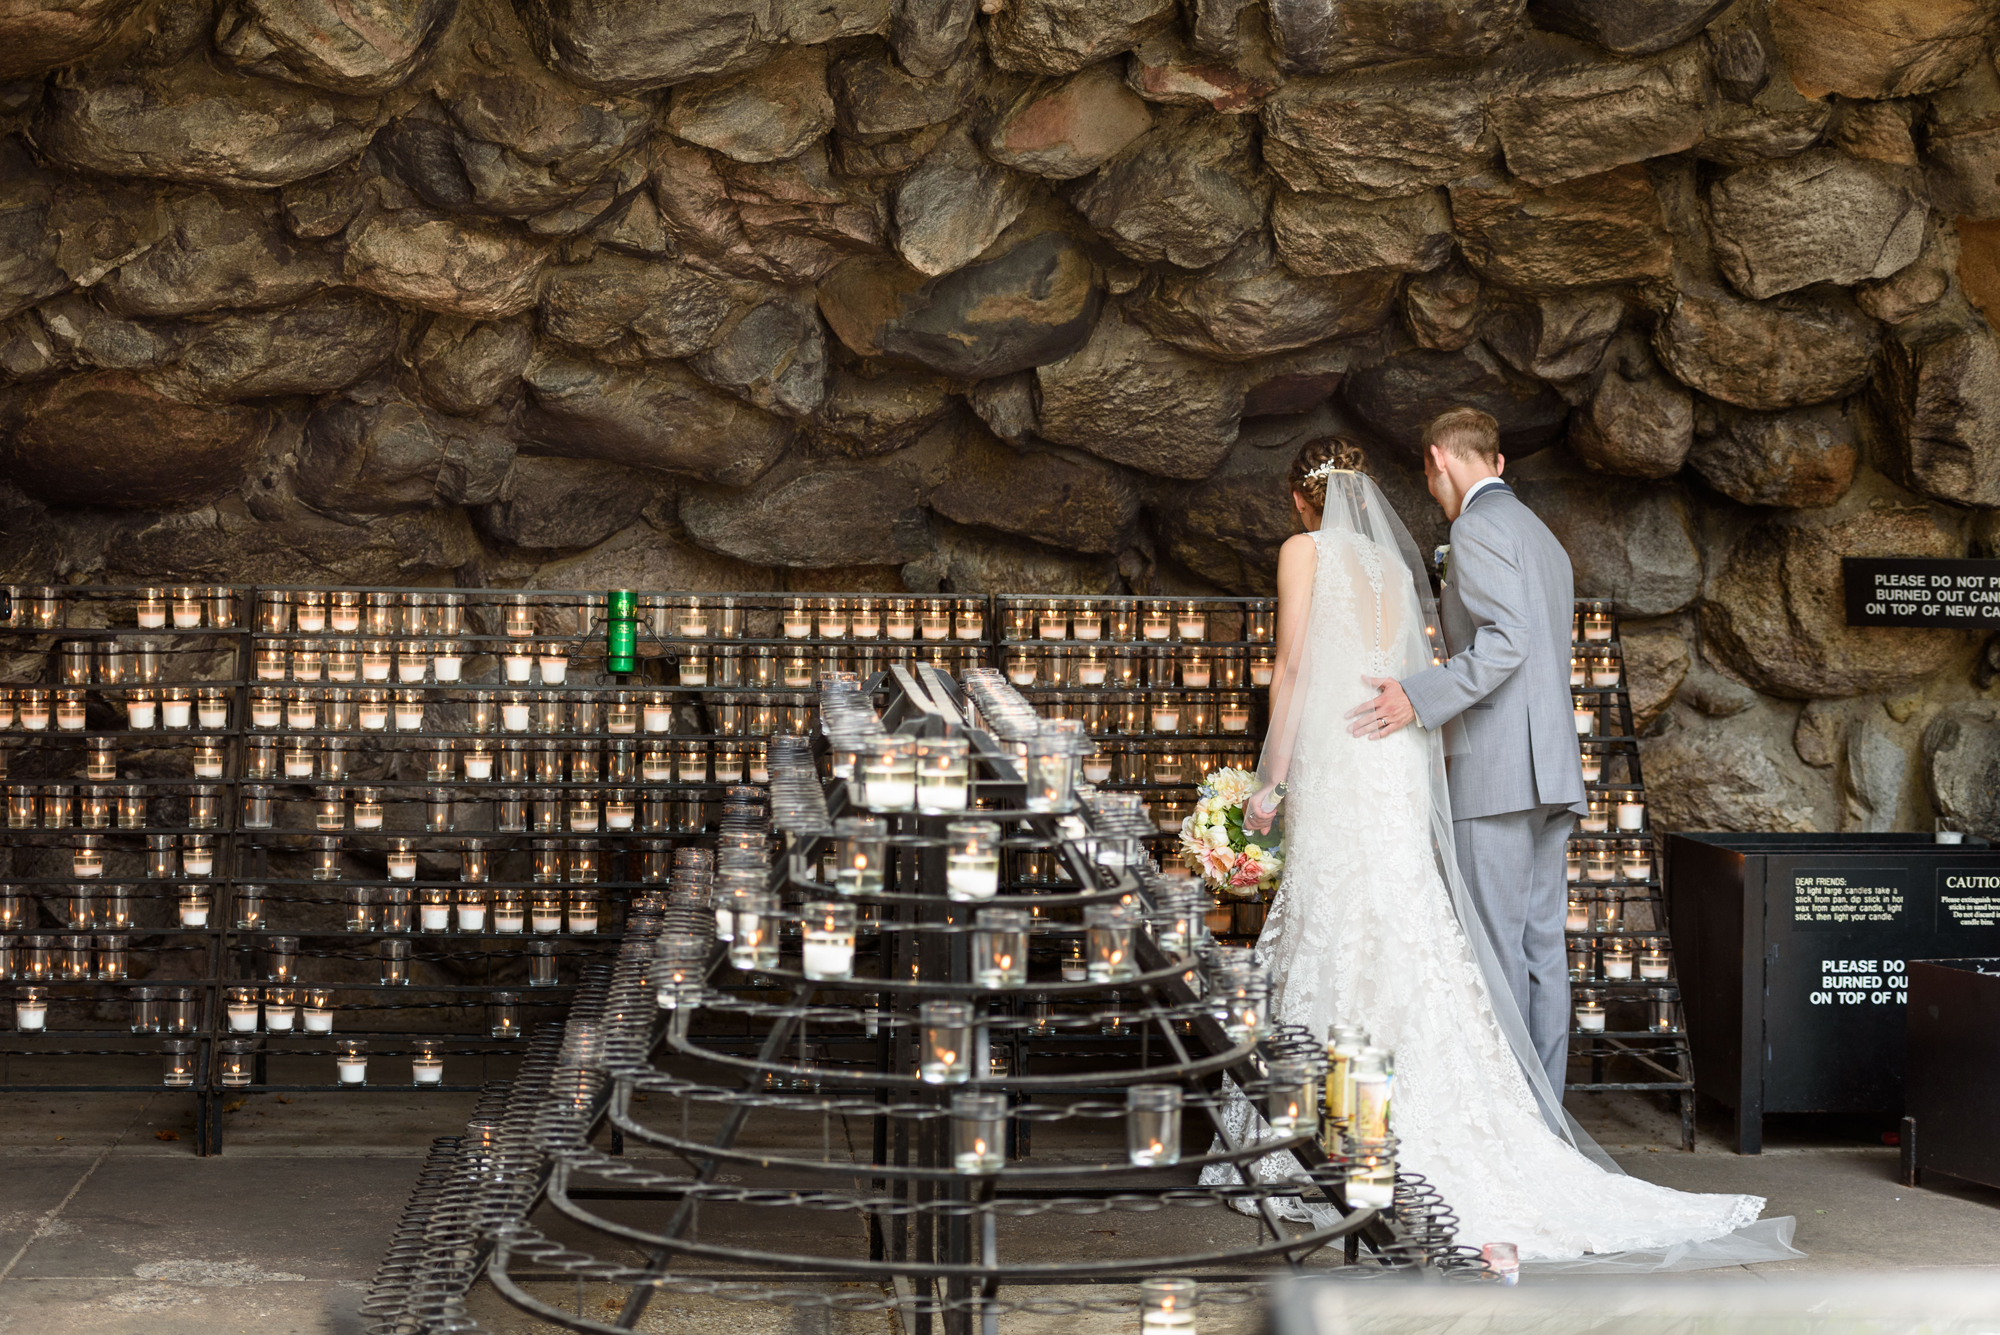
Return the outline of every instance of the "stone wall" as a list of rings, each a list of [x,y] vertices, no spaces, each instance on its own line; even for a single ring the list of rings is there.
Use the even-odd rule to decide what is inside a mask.
[[[1647,776],[1668,823],[1719,828],[1924,828],[1938,809],[2000,834],[1990,696],[2000,657],[1958,633],[1845,629],[1838,557],[1986,551],[2000,502],[2000,350],[1983,312],[2000,299],[2000,0],[593,0],[11,0],[0,7],[0,567],[9,581],[187,578],[716,588],[1269,590],[1274,549],[1292,526],[1280,479],[1298,442],[1336,428],[1356,436],[1422,543],[1440,538],[1413,446],[1435,411],[1469,401],[1500,418],[1518,487],[1570,546],[1583,592],[1619,601],[1650,730]]]

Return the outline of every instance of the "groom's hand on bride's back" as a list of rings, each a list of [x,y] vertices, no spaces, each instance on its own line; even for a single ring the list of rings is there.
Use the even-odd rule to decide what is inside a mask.
[[[1415,710],[1399,682],[1392,678],[1363,677],[1364,682],[1377,693],[1368,701],[1347,712],[1345,717],[1351,721],[1349,730],[1352,736],[1380,740],[1416,720]]]

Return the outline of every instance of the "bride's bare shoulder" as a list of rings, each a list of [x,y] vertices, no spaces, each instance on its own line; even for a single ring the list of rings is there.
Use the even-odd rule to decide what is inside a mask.
[[[1281,545],[1278,558],[1279,567],[1281,571],[1289,567],[1304,567],[1312,565],[1316,559],[1317,548],[1315,535],[1309,532],[1303,532],[1292,535]]]

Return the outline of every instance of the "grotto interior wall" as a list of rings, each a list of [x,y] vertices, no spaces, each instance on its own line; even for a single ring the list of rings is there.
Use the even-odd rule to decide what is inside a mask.
[[[0,8],[0,573],[13,582],[185,578],[719,589],[1264,591],[1291,518],[1280,480],[1298,443],[1333,430],[1356,437],[1422,544],[1443,540],[1416,468],[1416,435],[1441,407],[1473,402],[1502,421],[1517,487],[1570,546],[1583,593],[1620,603],[1657,812],[1667,824],[1712,828],[1923,829],[1940,810],[2000,835],[2000,758],[1987,648],[1956,632],[1847,630],[1839,610],[1838,557],[1986,553],[2000,502],[2000,354],[1986,312],[2000,302],[2000,0],[689,0],[19,0]]]

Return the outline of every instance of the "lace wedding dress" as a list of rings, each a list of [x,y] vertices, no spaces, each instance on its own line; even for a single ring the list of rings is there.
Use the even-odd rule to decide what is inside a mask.
[[[1462,1243],[1513,1242],[1524,1260],[1598,1253],[1659,1252],[1726,1235],[1759,1217],[1761,1197],[1684,1194],[1600,1167],[1550,1126],[1496,1017],[1488,983],[1454,906],[1434,845],[1449,838],[1449,819],[1435,820],[1442,789],[1440,739],[1414,726],[1372,742],[1349,735],[1344,714],[1373,694],[1361,678],[1408,676],[1410,654],[1432,652],[1418,630],[1423,617],[1405,554],[1329,517],[1320,529],[1303,656],[1311,671],[1293,675],[1296,729],[1287,765],[1285,868],[1258,948],[1274,978],[1273,1017],[1323,1038],[1335,1020],[1365,1026],[1376,1045],[1394,1052],[1392,1115],[1401,1165],[1430,1179],[1459,1220]],[[1271,1133],[1233,1085],[1227,1119],[1232,1134],[1251,1140]],[[1252,1166],[1260,1180],[1279,1180],[1297,1168],[1286,1154]],[[1776,1251],[1726,1256],[1707,1265],[1796,1254],[1780,1242]],[[1236,1181],[1234,1169],[1207,1169],[1205,1181]],[[1285,1200],[1292,1218],[1307,1217],[1299,1201]]]

